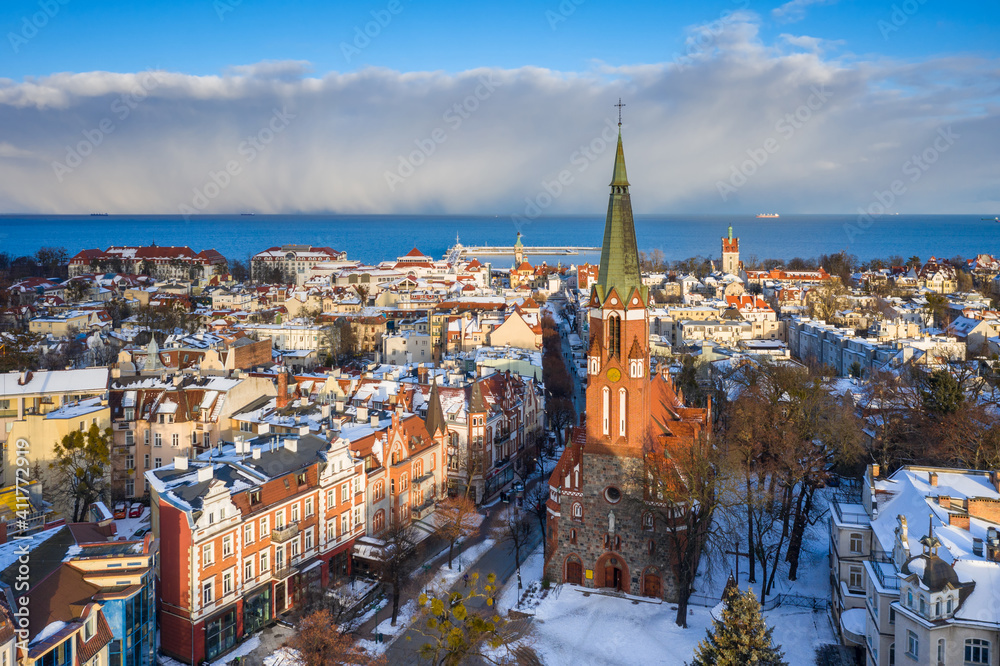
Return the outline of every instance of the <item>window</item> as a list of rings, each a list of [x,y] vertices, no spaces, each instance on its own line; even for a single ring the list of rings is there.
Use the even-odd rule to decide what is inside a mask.
[[[608,337],[609,345],[608,343],[609,355],[612,357],[620,356],[621,338],[621,321],[619,315],[613,314],[609,317],[608,324],[609,333]]]
[[[610,389],[607,387],[603,387],[602,393],[603,435],[610,435]]]
[[[345,512],[341,514],[341,520],[340,531],[341,535],[347,534],[349,531],[349,512]]]
[[[942,609],[942,605],[940,600],[935,601],[935,609],[934,613],[936,617],[940,617]]]
[[[350,501],[350,484],[345,484],[341,486],[341,502],[346,503]]]
[[[203,438],[203,443],[206,448],[210,446],[210,434],[209,432],[205,432]]]
[[[573,518],[578,520],[582,520],[582,505],[579,503],[575,503],[573,506]]]
[[[619,390],[619,436],[626,436],[627,404],[627,391],[623,388]]]
[[[850,553],[862,553],[862,547],[863,539],[861,533],[852,533],[850,536]]]
[[[260,534],[263,539],[269,532],[269,521],[268,517],[262,517],[260,520]]]
[[[260,552],[260,571],[262,575],[267,572],[269,568],[268,557],[268,550],[264,550]]]
[[[162,458],[158,457],[154,458],[154,469],[159,469],[162,465]]]
[[[355,477],[354,482],[354,494],[357,495],[362,492],[361,485],[361,477]]]
[[[919,643],[917,635],[913,631],[907,630],[907,655],[912,657],[915,659],[919,658]]]
[[[144,434],[144,443],[145,445],[149,445],[150,441],[150,431],[145,429]]]
[[[946,605],[947,612],[950,616],[953,610],[953,603],[952,598],[948,597]]]
[[[223,574],[223,594],[227,595],[232,593],[234,588],[233,581],[233,571],[228,571]]]
[[[377,533],[384,529],[385,514],[384,510],[380,510],[375,513],[373,520],[373,531]]]
[[[643,515],[642,520],[642,528],[648,530],[652,530],[654,525],[652,513],[647,512]]]
[[[253,523],[248,523],[244,525],[243,538],[244,544],[251,544],[254,540],[254,536]]]
[[[131,453],[126,456],[126,470],[130,470],[134,469],[134,457]]]
[[[261,502],[261,490],[254,490],[249,493],[249,498],[250,504],[257,504]]]
[[[937,642],[937,661],[943,664],[944,662],[946,647],[945,639],[939,639]]]
[[[436,468],[436,453],[432,453],[431,455],[430,462],[430,469],[433,470]]]
[[[330,488],[327,493],[327,509],[330,509],[334,507],[336,503],[335,490]]]
[[[309,517],[313,515],[313,503],[312,498],[306,498],[304,502],[304,511],[305,517]]]
[[[232,535],[225,535],[223,538],[223,557],[227,558],[232,556]]]
[[[283,529],[284,525],[284,509],[276,511],[275,518],[275,529],[279,530]]]
[[[144,469],[150,469],[150,455],[148,454],[144,454],[143,461],[144,459]]]
[[[384,483],[380,481],[374,485],[373,495],[375,502],[384,498]]]
[[[400,475],[400,490],[401,492],[406,490],[408,486],[408,480],[407,475],[405,472]]]
[[[171,443],[174,448],[178,447],[180,443],[179,435],[178,433],[174,433],[171,437]]]
[[[926,607],[926,602],[925,598],[922,594],[919,598],[919,613],[922,615],[926,615],[927,610]]]
[[[307,479],[305,471],[300,473],[296,475],[298,485],[302,486],[307,484]]]
[[[975,664],[990,664],[990,642],[982,639],[966,639],[964,649],[965,653],[964,655],[966,663]]]
[[[361,507],[355,507],[353,517],[353,525],[358,526],[361,524]]]
[[[130,447],[134,445],[134,432],[130,430],[126,432],[125,440],[126,446]]]
[[[214,561],[214,549],[213,544],[204,544],[202,548],[202,566],[206,566],[211,565]]]
[[[895,624],[895,619],[896,615],[895,610],[894,608],[890,606],[889,613],[889,622],[890,626]]]
[[[336,540],[336,520],[334,519],[327,522],[327,542]]]
[[[300,504],[296,503],[291,506],[290,511],[290,523],[297,523],[299,520],[299,505]]]
[[[311,549],[313,546],[313,530],[310,526],[305,532],[304,537],[304,549],[307,550]]]
[[[910,608],[914,607],[913,606],[913,595],[911,590],[907,590],[907,606]]]
[[[94,636],[95,630],[95,626],[96,622],[93,615],[86,620],[84,627],[84,641],[88,641]]]
[[[214,596],[214,581],[211,579],[203,583],[203,605],[207,605],[213,602]]]
[[[254,578],[253,567],[254,561],[252,557],[245,559],[244,566],[244,582],[249,581]]]
[[[161,433],[155,433],[154,436],[154,446],[157,447],[161,447],[162,445],[162,437]]]
[[[571,544],[575,544],[577,543],[577,539],[576,530],[571,528],[570,533],[570,542]]]
[[[851,566],[849,572],[849,588],[854,589],[859,589],[863,587],[862,569],[861,567]]]
[[[390,482],[390,496],[394,496],[396,491],[395,490],[395,479],[391,477]]]

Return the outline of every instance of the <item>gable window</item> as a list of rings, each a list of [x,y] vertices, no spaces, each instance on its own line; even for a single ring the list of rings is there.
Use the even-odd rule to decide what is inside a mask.
[[[302,486],[307,484],[307,477],[305,472],[302,472],[297,475],[297,481],[298,485]]]
[[[257,504],[261,502],[261,490],[254,490],[249,493],[249,500],[251,504]]]

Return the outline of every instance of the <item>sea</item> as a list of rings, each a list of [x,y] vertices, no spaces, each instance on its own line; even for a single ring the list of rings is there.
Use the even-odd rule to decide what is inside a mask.
[[[603,238],[605,216],[546,216],[530,220],[522,217],[455,215],[228,215],[197,216],[139,215],[90,216],[0,215],[0,251],[14,257],[34,254],[41,246],[62,246],[72,255],[83,249],[125,245],[189,246],[195,251],[215,249],[231,260],[242,260],[269,247],[291,244],[326,246],[347,252],[348,258],[370,263],[393,259],[416,247],[426,255],[440,259],[457,240],[466,246],[512,246],[519,231],[525,246],[600,247]],[[733,235],[740,238],[741,257],[788,259],[796,257],[809,258],[845,251],[863,261],[892,255],[949,258],[959,255],[969,259],[979,253],[1000,254],[1000,224],[990,215],[887,215],[863,218],[856,214],[834,215],[788,215],[764,219],[749,215],[637,215],[634,219],[639,250],[660,250],[667,260],[720,256],[720,239],[733,226]],[[575,255],[529,255],[530,262],[574,264],[599,261],[599,251],[583,251]],[[510,256],[483,256],[498,267],[510,265]]]

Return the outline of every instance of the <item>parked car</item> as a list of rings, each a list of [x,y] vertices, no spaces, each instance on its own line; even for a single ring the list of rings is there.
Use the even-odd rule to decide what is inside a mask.
[[[117,502],[114,507],[113,517],[117,520],[121,520],[127,518],[128,511],[128,507],[127,503],[123,502]]]
[[[143,527],[136,531],[132,536],[132,540],[138,540],[143,538],[150,531],[150,527]]]
[[[138,503],[132,503],[131,508],[129,514],[129,518],[137,518],[141,517],[144,508],[142,504]]]

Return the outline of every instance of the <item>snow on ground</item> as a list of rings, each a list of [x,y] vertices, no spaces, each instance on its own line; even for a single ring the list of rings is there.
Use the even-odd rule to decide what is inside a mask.
[[[515,572],[506,583],[497,599],[497,607],[502,610],[516,609],[521,610],[528,610],[537,604],[539,594],[541,590],[541,579],[543,575],[544,562],[541,543],[521,564],[522,583],[523,589],[518,594],[517,576]],[[522,605],[518,607],[519,597],[524,597]]]
[[[139,518],[128,518],[114,521],[117,529],[118,538],[125,537],[126,540],[131,538],[134,533],[141,528],[150,529],[150,509],[147,507],[143,507],[143,512]]]
[[[704,639],[712,624],[710,607],[693,606],[689,610],[687,629],[676,626],[676,608],[670,604],[650,604],[598,594],[587,596],[572,586],[558,586],[538,605],[533,623],[534,647],[546,666],[631,666],[635,664],[679,664],[690,660],[699,642]],[[822,644],[836,642],[825,613],[790,607],[781,607],[765,614],[769,625],[775,627],[774,640],[781,645],[788,663],[796,666],[813,664],[815,648]]]
[[[453,568],[449,569],[446,561],[442,565],[432,580],[428,585],[426,589],[437,592],[448,590],[459,578],[467,573],[468,568],[481,558],[485,553],[495,546],[495,540],[488,538],[462,551],[460,555],[456,545],[456,555],[452,563]]]
[[[289,648],[281,648],[272,654],[264,658],[263,662],[264,666],[301,666],[301,662],[297,651]]]
[[[242,643],[233,650],[217,660],[210,663],[210,666],[225,666],[238,657],[243,658],[261,646],[259,635],[255,635]],[[160,666],[187,666],[175,660],[162,654],[157,654],[157,661]],[[290,662],[284,666],[291,666]]]

